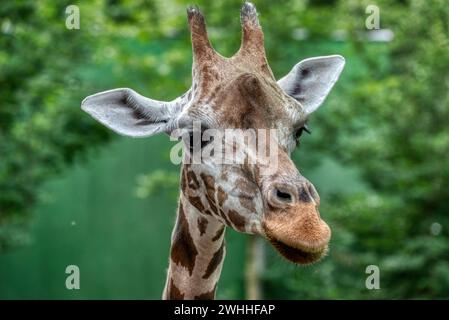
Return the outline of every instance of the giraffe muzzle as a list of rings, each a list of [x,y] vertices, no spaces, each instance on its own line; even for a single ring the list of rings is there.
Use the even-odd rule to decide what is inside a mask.
[[[282,256],[291,261],[298,264],[309,264],[320,260],[326,253],[328,249],[328,245],[331,235],[331,231],[329,227],[321,218],[318,210],[319,202],[319,197],[315,189],[311,183],[304,179],[302,183],[291,184],[285,183],[274,183],[271,185],[267,195],[267,209],[263,221],[263,227],[266,237]]]

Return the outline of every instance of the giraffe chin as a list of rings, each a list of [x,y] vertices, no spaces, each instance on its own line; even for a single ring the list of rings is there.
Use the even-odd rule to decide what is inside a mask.
[[[307,265],[312,264],[318,261],[325,256],[328,250],[328,246],[326,245],[321,248],[315,248],[312,250],[308,250],[304,248],[296,248],[288,245],[282,242],[272,238],[269,238],[270,243],[274,246],[277,251],[286,259],[294,263],[301,265]]]

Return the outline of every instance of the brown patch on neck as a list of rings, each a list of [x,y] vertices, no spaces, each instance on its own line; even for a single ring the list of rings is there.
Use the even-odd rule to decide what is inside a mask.
[[[219,210],[216,206],[215,203],[214,198],[211,198],[206,192],[206,197],[208,201],[211,211],[216,215],[219,215]]]
[[[200,232],[200,236],[201,236],[206,232],[208,221],[207,219],[203,217],[199,217],[197,221],[199,230]]]
[[[203,293],[194,297],[194,300],[214,300],[215,298],[215,293],[217,285],[216,283],[214,287],[211,291]]]
[[[200,176],[203,181],[206,188],[206,191],[209,196],[209,197],[214,198],[215,194],[215,179],[210,175],[206,175],[208,174],[201,173]]]
[[[220,247],[214,254],[211,260],[208,265],[204,275],[203,274],[203,279],[206,279],[210,277],[220,264],[221,263],[223,259],[224,249],[224,242],[223,242]]]
[[[215,182],[214,178],[210,175],[205,174],[201,172],[200,176],[203,181],[204,184],[206,189],[204,194],[211,210],[215,215],[219,215],[219,208],[217,208],[215,198]],[[204,213],[204,210],[199,210]]]
[[[219,209],[219,213],[222,218],[223,218],[225,225],[230,226],[231,228],[231,224],[230,221],[227,216],[224,212],[223,210]]]
[[[188,182],[186,170],[187,170],[185,165],[181,171],[181,189],[186,195],[186,191],[188,187]]]
[[[200,188],[199,182],[195,174],[191,169],[190,171],[190,165],[184,165],[183,169],[182,170],[182,178],[181,185],[182,183],[182,188],[184,191],[187,187],[193,190],[196,190]]]
[[[182,203],[180,203],[179,208],[178,215],[178,219],[171,248],[171,259],[174,263],[179,264],[189,270],[189,274],[192,275],[195,263],[195,259],[198,253],[189,230],[189,226],[184,211]]]
[[[217,189],[217,193],[218,203],[221,208],[222,208],[225,201],[227,200],[228,196],[220,186]]]
[[[188,201],[198,210],[202,213],[204,212],[206,215],[208,211],[207,209],[205,212],[205,208],[200,197],[196,196],[188,196]]]
[[[188,171],[187,174],[188,185],[191,189],[196,190],[199,188],[199,183],[195,174],[193,171]]]
[[[181,189],[184,195],[193,206],[201,213],[208,215],[212,215],[211,211],[206,209],[200,197],[191,195],[188,191],[188,189],[194,190],[198,190],[200,186],[197,178],[193,171],[189,171],[189,166],[186,164],[182,170],[181,177]]]
[[[166,298],[170,300],[183,300],[184,298],[184,293],[183,295],[179,289],[178,289],[174,283],[173,279],[170,279],[169,287],[168,289],[167,296]]]
[[[229,210],[228,214],[229,218],[229,219],[235,226],[238,230],[243,231],[245,230],[245,221],[244,217],[240,215],[240,214],[233,210]]]
[[[213,236],[212,241],[216,241],[220,239],[223,234],[225,230],[225,226],[222,226],[216,233],[214,237]]]

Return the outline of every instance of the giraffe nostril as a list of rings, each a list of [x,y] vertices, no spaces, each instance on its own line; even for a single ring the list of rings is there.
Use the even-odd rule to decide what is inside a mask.
[[[300,201],[302,201],[306,203],[310,202],[314,202],[317,205],[319,205],[319,196],[314,186],[309,182],[307,182],[307,183],[303,185],[299,191],[299,197]]]
[[[299,193],[299,199],[302,203],[303,202],[307,203],[312,201],[312,196],[311,198],[310,192],[307,186],[303,186],[305,187],[301,187],[298,193]]]

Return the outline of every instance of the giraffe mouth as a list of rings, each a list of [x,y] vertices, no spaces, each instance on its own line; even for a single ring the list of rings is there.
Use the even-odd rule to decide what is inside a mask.
[[[316,248],[310,249],[293,247],[273,238],[269,237],[269,241],[282,256],[288,260],[297,264],[306,265],[314,263],[318,261],[325,256],[328,250],[328,246],[326,245],[320,248]]]

